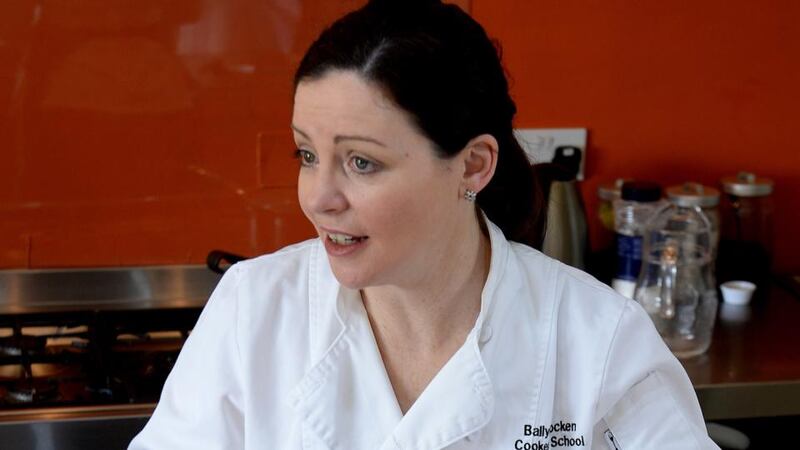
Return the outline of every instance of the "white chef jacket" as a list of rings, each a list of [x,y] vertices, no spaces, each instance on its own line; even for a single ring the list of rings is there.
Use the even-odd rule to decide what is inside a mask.
[[[386,372],[359,293],[339,285],[330,268],[325,250],[318,238],[231,266],[218,284],[168,378],[159,403],[146,428],[131,442],[129,450],[168,449],[395,450],[462,449],[717,449],[707,435],[697,399],[685,371],[663,343],[645,312],[634,302],[620,296],[590,276],[550,258],[529,247],[508,241],[494,224],[488,223],[491,245],[490,271],[482,293],[480,314],[462,346],[440,370],[406,414],[402,414]]]

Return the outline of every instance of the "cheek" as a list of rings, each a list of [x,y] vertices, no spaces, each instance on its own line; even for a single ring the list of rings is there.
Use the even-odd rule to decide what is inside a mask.
[[[395,230],[401,228],[413,212],[413,203],[408,200],[400,188],[396,189],[390,189],[372,190],[366,195],[358,199],[358,203],[353,202],[354,209],[357,211],[357,215],[375,232],[384,235],[388,235],[395,234]]]
[[[361,217],[372,226],[373,231],[389,237],[388,245],[400,245],[405,246],[409,240],[420,240],[435,234],[437,229],[442,228],[451,214],[447,200],[443,192],[445,188],[439,185],[422,185],[404,182],[392,188],[378,190],[371,190],[367,196],[361,198]]]
[[[297,194],[298,202],[306,218],[313,222],[308,205],[308,197],[307,182],[304,182],[302,174],[298,175]]]

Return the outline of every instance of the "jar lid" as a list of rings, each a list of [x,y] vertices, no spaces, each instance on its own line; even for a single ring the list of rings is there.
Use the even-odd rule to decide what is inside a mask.
[[[724,192],[741,197],[760,197],[770,195],[773,190],[773,181],[766,178],[761,178],[750,172],[739,172],[736,176],[726,177],[722,178],[721,182],[723,187]]]
[[[605,183],[599,186],[597,192],[598,197],[602,200],[608,201],[612,201],[621,197],[621,190],[622,186],[625,182],[631,180],[626,180],[621,178],[617,178],[614,182]]]
[[[720,196],[719,190],[711,187],[704,186],[698,183],[688,182],[680,185],[669,187],[666,192],[669,199],[678,206],[687,207],[698,206],[702,208],[713,208],[719,204]]]
[[[656,183],[645,181],[628,181],[623,184],[621,190],[621,198],[624,200],[643,202],[654,202],[660,200],[661,196],[661,187]]]

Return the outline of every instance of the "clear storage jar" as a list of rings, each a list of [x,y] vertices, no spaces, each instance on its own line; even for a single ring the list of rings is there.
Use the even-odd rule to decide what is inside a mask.
[[[773,181],[748,172],[741,172],[735,176],[726,177],[721,180],[724,194],[720,208],[721,219],[720,242],[717,261],[717,278],[722,282],[733,280],[747,280],[759,285],[767,283],[769,279],[773,252],[773,218],[774,208],[772,196],[773,188]]]

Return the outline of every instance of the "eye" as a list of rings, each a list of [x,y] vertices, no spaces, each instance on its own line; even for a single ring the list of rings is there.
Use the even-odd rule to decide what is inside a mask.
[[[316,161],[316,156],[311,152],[307,150],[301,149],[297,149],[295,152],[295,156],[300,162],[301,166],[306,167],[312,166]]]
[[[353,156],[350,160],[350,165],[356,172],[364,174],[370,173],[374,172],[378,170],[378,165],[375,163],[365,158],[357,156]]]

